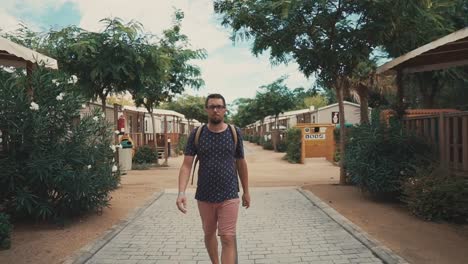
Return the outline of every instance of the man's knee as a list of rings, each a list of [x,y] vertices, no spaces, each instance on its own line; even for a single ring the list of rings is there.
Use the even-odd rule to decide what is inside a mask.
[[[205,239],[214,239],[212,238],[216,239],[217,237],[216,233],[216,229],[212,230],[205,230],[204,235]]]
[[[223,247],[235,246],[236,241],[236,237],[231,235],[221,235],[220,238],[221,242]]]

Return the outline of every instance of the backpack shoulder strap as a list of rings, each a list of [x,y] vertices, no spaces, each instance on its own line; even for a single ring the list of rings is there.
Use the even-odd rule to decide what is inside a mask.
[[[197,147],[198,149],[200,135],[201,135],[202,130],[205,125],[203,125],[198,128],[197,129],[195,136],[194,143],[196,148]]]
[[[229,126],[231,130],[233,137],[235,145],[236,150],[237,148],[238,136],[236,128],[234,125],[230,124]]]
[[[195,133],[194,143],[196,148],[198,148],[199,143],[199,139],[204,126],[206,125],[201,125],[203,126],[198,127]],[[194,179],[194,175],[199,159],[197,154],[195,157],[193,169],[192,176],[191,185],[193,185]]]
[[[238,135],[236,127],[234,125],[230,124],[229,126],[231,130],[233,138],[235,145],[235,149],[237,152]],[[238,174],[238,172],[237,163],[238,162],[234,161],[235,172],[237,176]],[[238,180],[237,190],[239,193],[240,189],[239,182]]]

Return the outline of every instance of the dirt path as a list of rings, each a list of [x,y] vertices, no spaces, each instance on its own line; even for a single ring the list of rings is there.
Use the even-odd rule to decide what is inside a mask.
[[[288,186],[306,186],[322,199],[334,207],[342,214],[396,252],[413,263],[468,263],[468,234],[459,231],[467,230],[447,225],[441,225],[419,221],[400,208],[383,204],[378,204],[365,200],[351,186],[337,186],[339,172],[338,168],[321,159],[311,159],[304,165],[290,164],[281,159],[285,154],[266,151],[256,145],[246,142],[246,154],[249,166],[250,186],[255,187]],[[177,188],[178,169],[182,161],[182,157],[170,158],[170,167],[139,171],[132,171],[122,177],[122,186],[112,193],[111,208],[106,208],[100,216],[93,214],[71,222],[63,230],[53,226],[16,224],[13,233],[12,249],[0,252],[0,264],[21,264],[25,263],[44,264],[60,263],[67,257],[94,240],[133,211],[137,207],[142,206],[156,192],[168,188]]]
[[[422,264],[464,264],[468,263],[468,226],[461,226],[422,221],[411,215],[402,205],[396,204],[386,204],[378,203],[363,197],[357,188],[350,186],[328,185],[308,185],[303,188],[311,191],[336,210],[378,240],[411,263]]]

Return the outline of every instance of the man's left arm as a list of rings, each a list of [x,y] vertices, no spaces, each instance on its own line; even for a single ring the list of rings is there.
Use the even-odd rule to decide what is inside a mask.
[[[246,160],[243,158],[239,159],[236,159],[236,163],[243,191],[242,200],[242,206],[249,208],[250,206],[250,197],[248,179],[248,170]]]

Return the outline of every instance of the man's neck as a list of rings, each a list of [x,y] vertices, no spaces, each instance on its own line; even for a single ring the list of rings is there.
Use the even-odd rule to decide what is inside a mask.
[[[221,132],[223,131],[227,128],[227,124],[223,122],[218,123],[220,124],[207,123],[209,124],[207,125],[209,130],[213,132]]]

